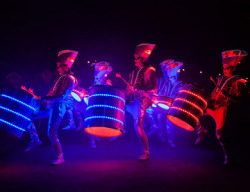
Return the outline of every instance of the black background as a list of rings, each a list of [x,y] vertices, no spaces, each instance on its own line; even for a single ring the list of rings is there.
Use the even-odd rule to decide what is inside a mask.
[[[57,52],[64,49],[72,49],[80,52],[72,68],[82,87],[86,89],[90,86],[93,79],[93,68],[86,61],[109,61],[114,71],[109,75],[114,85],[124,87],[124,83],[115,77],[115,73],[121,73],[127,80],[129,72],[134,68],[133,55],[135,47],[141,43],[155,43],[156,46],[148,62],[156,67],[158,76],[162,76],[159,65],[163,60],[172,59],[183,62],[185,71],[180,74],[180,80],[196,83],[208,90],[215,87],[209,79],[210,76],[217,76],[222,73],[221,52],[230,49],[242,49],[250,53],[249,46],[250,38],[248,29],[250,18],[249,10],[250,3],[246,1],[121,1],[93,1],[55,1],[51,2],[39,1],[8,1],[1,6],[0,16],[1,32],[0,36],[1,48],[1,78],[14,71],[23,77],[23,85],[36,89],[39,85],[32,83],[34,78],[45,69],[56,71]],[[238,69],[240,74],[245,78],[249,76],[249,55],[242,62]]]

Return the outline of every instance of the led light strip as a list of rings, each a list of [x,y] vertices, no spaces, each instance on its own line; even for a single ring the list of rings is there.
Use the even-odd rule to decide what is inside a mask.
[[[112,97],[120,99],[125,103],[125,100],[121,97],[113,95],[107,94],[94,94],[90,96],[89,97],[89,98],[97,96],[111,97]]]
[[[6,124],[16,128],[22,131],[26,131],[26,130],[15,125],[2,119],[0,119],[0,122],[2,122]]]
[[[30,119],[23,115],[19,113],[4,107],[0,106],[0,108],[7,111],[12,113],[25,119],[29,121],[32,121]]]
[[[197,97],[204,102],[205,106],[207,106],[207,101],[205,100],[200,96],[192,92],[185,90],[180,90],[180,92],[185,92],[194,96]]]
[[[177,107],[170,107],[175,109],[178,110],[179,110],[187,114],[196,120],[196,124],[198,124],[199,121],[197,117],[196,117],[191,113],[181,108]]]
[[[126,113],[124,111],[119,108],[113,106],[107,105],[94,105],[87,107],[86,111],[87,110],[91,108],[101,107],[115,109],[121,111],[122,113]]]
[[[196,108],[202,113],[200,114],[203,114],[203,110],[197,105],[192,102],[189,101],[185,99],[179,98],[174,99],[176,100],[180,100],[190,104]]]
[[[107,116],[93,116],[85,118],[85,122],[86,121],[90,119],[97,119],[95,118],[104,119],[102,118],[106,119],[113,120],[118,122],[122,124],[122,125],[125,124],[121,121],[117,119]]]
[[[21,101],[7,95],[3,94],[0,95],[2,96],[15,101],[35,111],[36,111],[35,108],[32,107]]]

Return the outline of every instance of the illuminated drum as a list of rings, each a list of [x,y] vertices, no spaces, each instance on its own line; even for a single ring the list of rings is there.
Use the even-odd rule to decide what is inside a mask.
[[[207,106],[207,100],[208,102],[209,95],[205,90],[194,84],[186,83],[178,93],[178,94],[174,100],[172,105],[167,115],[168,120],[169,120],[173,123],[179,127],[180,127],[189,131],[193,131],[198,123],[199,123],[199,119],[203,114],[203,113]]]
[[[0,130],[14,135],[18,137],[21,137],[22,135],[26,130],[32,120],[31,119],[32,114],[34,114],[38,109],[38,100],[36,99],[26,91],[9,88],[5,88],[3,92],[1,93],[0,98]]]
[[[97,85],[90,88],[89,93],[88,101],[88,105],[86,109],[85,126],[85,132],[92,135],[103,137],[113,137],[122,135],[124,129],[125,109],[125,95],[124,91],[119,88],[114,87],[106,85]]]

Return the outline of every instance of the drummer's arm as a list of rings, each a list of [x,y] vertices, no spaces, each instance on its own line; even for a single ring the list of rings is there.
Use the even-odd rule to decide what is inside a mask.
[[[69,77],[65,78],[63,85],[60,87],[59,94],[55,96],[47,96],[41,99],[55,102],[57,102],[67,97],[71,94],[72,91],[75,86],[75,83],[73,78],[72,77]]]

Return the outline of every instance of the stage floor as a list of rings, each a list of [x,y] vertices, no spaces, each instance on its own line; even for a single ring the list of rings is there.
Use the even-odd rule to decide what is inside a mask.
[[[25,153],[24,151],[27,144],[27,138],[16,141],[15,144],[9,145],[8,150],[1,154],[0,165],[0,192],[9,191],[30,191],[34,192],[39,191],[64,191],[79,192],[85,191],[89,192],[94,191],[159,191],[197,191],[201,192],[222,191],[249,191],[249,168],[244,165],[227,167],[223,165],[223,155],[221,150],[217,144],[209,146],[194,146],[192,142],[188,141],[178,145],[176,149],[171,149],[167,144],[159,141],[153,136],[149,137],[151,156],[150,160],[145,162],[141,162],[137,160],[140,150],[139,143],[136,137],[128,134],[113,141],[110,141],[106,138],[101,138],[97,142],[97,149],[90,149],[87,136],[82,132],[64,131],[61,137],[64,152],[65,164],[54,167],[49,165],[55,156],[55,152],[44,136],[43,140],[44,144],[30,152]]]

